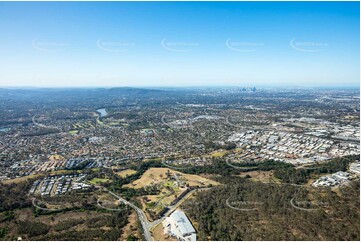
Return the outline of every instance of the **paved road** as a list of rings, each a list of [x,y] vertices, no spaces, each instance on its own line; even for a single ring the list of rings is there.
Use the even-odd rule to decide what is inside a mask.
[[[37,208],[41,210],[48,211],[59,211],[63,210],[61,208],[59,209],[52,209],[40,207],[40,206],[36,204],[36,200],[34,197],[32,200],[32,205]]]
[[[148,241],[153,241],[152,234],[151,236],[150,230],[151,226],[149,222],[146,217],[145,213],[139,208],[118,195],[108,190],[107,190],[110,194],[117,198],[125,204],[128,205],[134,209],[135,209],[141,222],[143,228],[145,240]]]
[[[120,201],[136,210],[136,211],[141,222],[144,233],[145,240],[148,241],[153,241],[153,238],[150,232],[152,229],[158,225],[175,210],[190,196],[197,191],[206,190],[210,188],[201,188],[195,189],[189,192],[181,199],[174,205],[169,207],[169,210],[159,219],[152,222],[149,222],[145,214],[140,208],[116,194],[104,188],[106,192],[107,191],[112,195],[120,200]]]
[[[169,209],[161,218],[150,223],[151,224],[151,228],[153,228],[160,224],[161,222],[173,212],[188,198],[194,193],[198,191],[206,190],[210,188],[197,188],[199,189],[195,189],[189,192],[181,199],[174,205],[169,207]]]
[[[60,130],[61,129],[55,126],[50,125],[46,125],[39,123],[37,123],[35,119],[36,115],[35,114],[32,118],[32,120],[33,124],[39,127],[43,128],[47,128]]]

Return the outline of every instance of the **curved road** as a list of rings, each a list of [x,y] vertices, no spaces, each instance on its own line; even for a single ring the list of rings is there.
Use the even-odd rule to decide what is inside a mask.
[[[106,189],[110,194],[117,198],[122,202],[127,205],[133,208],[137,212],[139,220],[140,220],[143,228],[145,240],[148,241],[153,241],[153,239],[150,232],[150,224],[146,217],[145,213],[139,208],[118,195]]]
[[[46,125],[36,122],[35,118],[36,116],[35,114],[32,118],[32,120],[33,124],[39,127],[44,128],[55,129],[59,130],[61,129],[57,127],[52,125]]]
[[[153,238],[150,231],[155,227],[158,225],[176,209],[189,197],[195,192],[197,191],[206,190],[210,188],[201,188],[195,189],[189,192],[181,199],[174,205],[169,207],[169,210],[159,219],[152,222],[149,222],[145,214],[140,208],[116,194],[104,188],[103,189],[115,197],[125,204],[130,206],[131,207],[136,211],[140,221],[141,221],[142,226],[144,233],[144,237],[146,241],[153,241]]]

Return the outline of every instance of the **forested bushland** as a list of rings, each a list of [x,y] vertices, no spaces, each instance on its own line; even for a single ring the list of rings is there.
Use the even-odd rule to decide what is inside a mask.
[[[186,169],[182,169],[182,172],[190,174],[215,174],[224,176],[237,175],[241,172],[245,172],[249,171],[258,170],[266,171],[273,170],[279,168],[286,168],[293,167],[293,165],[282,162],[271,160],[267,160],[259,162],[255,162],[249,161],[240,163],[228,164],[225,162],[224,158],[214,158],[211,163],[212,164],[201,166],[200,165],[196,166],[190,167]]]
[[[47,234],[50,228],[50,226],[46,224],[40,222],[24,221],[19,221],[18,224],[18,231],[17,229],[18,234],[23,236],[26,235],[30,238],[41,235],[46,234]]]
[[[122,234],[123,227],[127,224],[131,209],[126,209],[116,212],[112,212],[96,207],[96,198],[91,191],[77,192],[71,192],[63,196],[47,197],[42,197],[41,201],[47,201],[51,204],[72,204],[74,205],[63,209],[52,211],[46,211],[40,210],[32,206],[31,200],[27,195],[33,181],[29,180],[21,183],[5,184],[0,184],[0,240],[14,240],[19,236],[27,240],[118,240]],[[84,218],[76,218],[70,217],[64,220],[55,220],[59,216],[63,216],[69,213],[70,215],[81,214]]]
[[[192,174],[215,174],[225,176],[236,175],[242,172],[252,171],[256,170],[263,171],[275,170],[275,177],[286,183],[301,184],[306,183],[310,179],[312,174],[327,174],[339,171],[347,171],[350,163],[359,160],[359,156],[347,156],[333,159],[326,162],[309,166],[305,169],[297,169],[291,164],[283,162],[271,160],[266,160],[259,162],[246,161],[244,162],[231,164],[231,166],[224,161],[224,158],[215,158],[210,165],[192,167],[182,170],[182,172]]]
[[[348,168],[350,163],[358,159],[358,156],[345,156],[347,157],[336,158],[329,161],[312,166],[308,166],[308,169],[297,169],[291,164],[283,162],[271,160],[266,160],[259,162],[246,161],[238,164],[232,164],[236,167],[231,166],[225,162],[224,158],[214,158],[210,164],[202,166],[200,165],[189,167],[180,167],[182,172],[190,174],[211,174],[225,176],[237,175],[241,172],[254,171],[252,170],[267,171],[274,170],[275,177],[286,183],[301,184],[306,183],[308,179],[310,179],[312,174],[326,174],[341,171],[346,171]],[[121,178],[109,170],[106,170],[107,175],[113,182],[109,184],[103,184],[106,186],[112,191],[122,193],[125,198],[129,199],[134,196],[151,195],[155,193],[149,193],[150,190],[126,188],[122,187],[123,185],[128,184],[140,178],[146,170],[152,167],[167,167],[159,161],[154,160],[148,162],[132,165],[130,168],[138,171],[137,172],[124,178]],[[238,167],[242,169],[234,168]]]
[[[29,217],[29,215],[26,211],[26,209],[17,209],[16,214],[24,214],[23,218],[17,216],[5,221],[0,221],[0,239],[13,240],[20,236],[24,239],[29,240],[107,240],[119,240],[119,239],[123,233],[124,226],[128,223],[128,219],[131,212],[131,209],[126,209],[115,212],[103,211],[80,211],[76,213],[73,211],[63,211],[56,214],[33,216]],[[70,216],[65,219],[56,221],[57,216],[61,216],[64,218],[68,212]],[[70,217],[75,214],[82,214],[83,218],[76,218]],[[51,222],[49,222],[49,218],[52,218]]]
[[[28,198],[27,195],[34,180],[27,180],[27,181],[19,183],[5,184],[0,183],[0,212],[12,210],[18,208],[22,208],[31,206],[31,202]]]
[[[122,187],[123,185],[128,184],[138,179],[143,175],[145,171],[152,167],[167,167],[159,161],[152,161],[141,163],[137,165],[132,165],[130,168],[138,171],[137,172],[124,178],[122,178],[115,174],[109,169],[105,169],[103,170],[106,174],[113,182],[109,184],[104,184],[107,188],[115,192],[122,193],[123,196],[128,199],[135,196],[150,195],[156,194],[157,190],[148,189],[146,190],[142,188],[138,189],[128,188]],[[221,158],[213,159],[212,163],[208,165],[188,167],[185,170],[184,167],[180,167],[182,172],[190,174],[216,174],[224,176],[235,175],[239,174],[241,170],[235,168],[229,165]],[[249,170],[259,169],[264,170],[270,170],[274,169],[278,167],[292,167],[292,165],[281,162],[277,162],[272,160],[267,160],[267,161],[255,163],[245,163],[241,165],[250,167]],[[248,169],[242,169],[243,172]],[[95,177],[98,174],[94,174]]]
[[[292,167],[284,167],[275,169],[274,173],[275,177],[286,183],[302,184],[307,182],[311,177],[312,174],[327,174],[334,173],[340,171],[347,171],[351,162],[354,162],[355,160],[359,160],[359,156],[344,156],[346,157],[335,158],[331,160],[324,163],[317,164],[307,167],[307,169],[296,169]]]
[[[307,190],[303,188],[282,184],[278,185],[255,182],[237,177],[220,177],[216,179],[226,185],[199,192],[195,198],[185,204],[183,208],[191,219],[197,225],[199,240],[359,240],[360,227],[359,212],[359,181],[354,181],[347,187],[342,187],[339,195],[329,189],[322,190]],[[292,198],[297,206],[306,209],[311,208],[315,210],[303,210],[295,208],[291,204]]]
[[[126,209],[120,211],[109,213],[104,214],[90,219],[85,220],[79,219],[69,219],[59,223],[53,227],[48,228],[49,233],[44,233],[40,236],[35,237],[31,239],[38,240],[103,240],[110,241],[119,239],[123,232],[123,228],[128,222],[128,218],[131,211]],[[77,225],[81,225],[83,227],[87,227],[80,230],[72,228]],[[109,229],[103,228],[105,227]]]

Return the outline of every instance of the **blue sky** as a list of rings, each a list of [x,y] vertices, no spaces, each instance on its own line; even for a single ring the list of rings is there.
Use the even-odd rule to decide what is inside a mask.
[[[213,86],[224,85],[247,86],[359,86],[360,23],[359,2],[164,2],[37,2],[33,3],[15,2],[0,2],[0,86],[43,86],[52,87],[65,86],[69,87],[80,86]]]

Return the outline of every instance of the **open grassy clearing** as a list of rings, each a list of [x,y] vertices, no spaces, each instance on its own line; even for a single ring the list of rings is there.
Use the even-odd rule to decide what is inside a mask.
[[[213,157],[217,158],[225,156],[228,152],[226,151],[221,150],[219,151],[218,151],[211,153],[211,157]]]
[[[124,178],[127,176],[131,175],[136,173],[137,171],[131,169],[127,169],[122,171],[116,172],[115,172],[119,177]]]
[[[83,170],[59,170],[55,171],[51,171],[49,174],[50,175],[62,175],[75,174],[75,173],[79,174],[83,172]]]
[[[79,131],[77,130],[71,130],[67,133],[74,135],[74,134],[78,134]]]
[[[136,180],[130,184],[125,185],[125,187],[136,188],[140,188],[156,184],[168,182],[167,173],[169,171],[171,175],[177,174],[179,180],[189,185],[190,186],[199,186],[216,185],[220,184],[217,182],[198,175],[194,175],[182,173],[178,171],[168,168],[150,168],[144,173],[140,179]]]
[[[153,236],[156,242],[157,241],[178,241],[174,238],[173,238],[166,234],[164,234],[163,226],[161,222],[160,224],[155,227],[152,232],[153,232]]]
[[[99,194],[98,201],[103,207],[113,209],[118,208],[118,206],[122,204],[120,201],[113,196],[108,193],[104,193],[100,195]]]
[[[123,232],[120,238],[120,240],[124,241],[126,240],[130,240],[130,238],[141,238],[142,231],[141,230],[138,225],[138,217],[135,211],[136,210],[130,210],[132,211],[128,219],[128,224],[123,228]]]
[[[207,178],[197,175],[192,175],[183,173],[172,169],[166,168],[150,168],[137,180],[134,181],[130,184],[124,186],[127,187],[137,189],[143,188],[153,190],[154,187],[157,194],[152,194],[140,196],[139,200],[142,204],[143,209],[150,220],[153,220],[151,214],[157,214],[162,211],[165,207],[169,206],[186,191],[188,187],[193,186],[205,187],[210,185],[215,186],[219,184],[219,183]]]
[[[111,181],[110,179],[104,178],[94,178],[88,182],[93,185],[95,185],[105,183],[110,183]]]
[[[42,176],[37,174],[35,175],[30,175],[16,178],[12,179],[3,180],[2,183],[5,184],[14,184],[23,182],[29,179],[35,179],[40,177]]]
[[[251,171],[247,172],[241,172],[239,176],[244,177],[249,177],[251,180],[256,181],[267,183],[278,183],[282,182],[278,179],[274,177],[274,172],[272,171]]]
[[[65,160],[65,159],[62,155],[56,154],[55,155],[51,155],[49,158],[49,160]]]
[[[93,128],[94,126],[92,122],[91,121],[87,121],[85,122],[80,122],[72,124],[73,131],[74,130],[75,130],[87,128]]]

